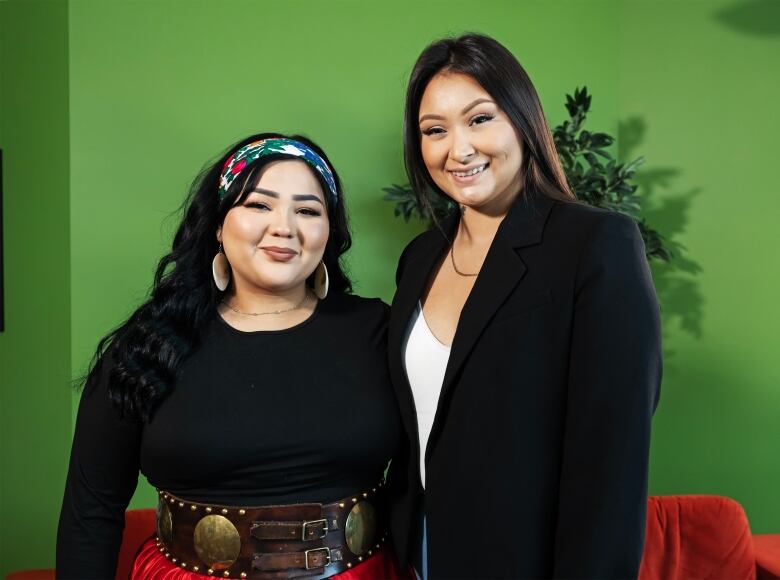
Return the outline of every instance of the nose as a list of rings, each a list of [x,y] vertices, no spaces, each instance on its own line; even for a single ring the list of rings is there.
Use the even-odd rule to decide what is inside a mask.
[[[275,212],[275,219],[270,228],[270,233],[272,236],[284,238],[290,238],[294,237],[295,233],[294,221],[287,211],[281,211],[279,212]]]
[[[450,157],[452,160],[464,165],[468,163],[471,158],[475,155],[476,151],[469,138],[468,132],[458,129],[452,130],[452,140],[450,150]]]

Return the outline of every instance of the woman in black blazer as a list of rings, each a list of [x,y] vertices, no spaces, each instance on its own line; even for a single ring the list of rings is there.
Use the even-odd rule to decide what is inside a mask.
[[[430,208],[429,194],[449,196],[461,208],[437,227],[413,239],[400,258],[389,332],[390,365],[407,435],[406,466],[389,470],[398,498],[391,526],[400,559],[413,562],[419,575],[434,578],[628,578],[637,576],[643,548],[651,419],[658,400],[661,371],[659,310],[638,227],[630,217],[577,203],[567,184],[536,91],[518,61],[497,41],[477,34],[432,43],[418,58],[408,86],[405,120],[405,159],[412,186]]]

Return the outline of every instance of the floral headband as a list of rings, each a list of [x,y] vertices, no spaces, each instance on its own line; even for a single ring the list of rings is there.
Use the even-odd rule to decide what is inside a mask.
[[[274,154],[282,154],[300,158],[317,171],[327,185],[332,199],[335,205],[338,199],[337,189],[333,173],[323,158],[310,147],[303,143],[295,140],[284,138],[269,138],[250,143],[242,147],[225,162],[220,178],[218,193],[220,200],[224,198],[233,182],[247,165],[264,156]]]

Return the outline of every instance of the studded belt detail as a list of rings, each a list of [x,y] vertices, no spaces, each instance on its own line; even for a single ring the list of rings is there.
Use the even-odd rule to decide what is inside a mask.
[[[227,578],[256,578],[265,580],[291,578],[316,580],[334,575],[351,568],[373,554],[386,540],[385,528],[378,508],[384,488],[381,483],[375,488],[330,504],[307,503],[256,507],[224,506],[187,501],[158,489],[157,528],[157,546],[161,553],[175,565],[196,573]]]

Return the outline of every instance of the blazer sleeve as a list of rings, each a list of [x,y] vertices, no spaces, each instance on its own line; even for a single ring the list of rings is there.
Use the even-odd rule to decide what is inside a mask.
[[[658,401],[661,376],[661,333],[659,308],[639,231],[632,218],[614,213],[604,215],[594,227],[581,252],[577,273],[570,352],[568,385],[554,560],[554,578],[636,578],[643,552],[645,525],[651,418]]]
[[[85,386],[80,401],[65,490],[58,527],[56,553],[56,578],[114,578],[124,526],[124,512],[137,486],[141,435],[141,424],[134,421],[121,419],[111,402],[107,393],[110,364],[108,355],[101,361],[97,376]]]

